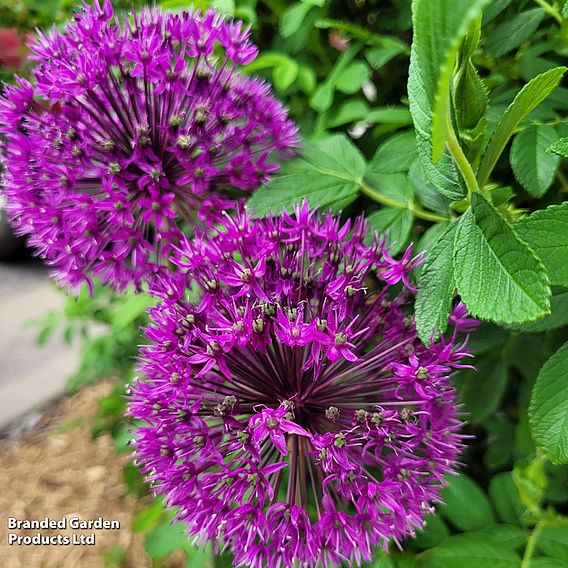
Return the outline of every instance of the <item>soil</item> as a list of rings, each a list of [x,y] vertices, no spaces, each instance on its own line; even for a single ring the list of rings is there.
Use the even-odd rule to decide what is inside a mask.
[[[2,568],[104,568],[117,565],[123,568],[144,568],[152,566],[152,561],[143,550],[143,535],[132,533],[132,523],[141,505],[139,500],[128,494],[122,480],[122,468],[129,457],[117,455],[111,438],[105,435],[92,439],[91,428],[97,408],[97,400],[112,390],[111,383],[102,383],[60,400],[47,411],[33,430],[18,439],[0,441],[0,555]],[[53,520],[76,517],[87,520],[101,518],[120,521],[120,530],[76,530],[70,529],[40,530],[8,530],[8,517],[40,520],[48,517]],[[8,533],[32,536],[39,532],[45,535],[95,534],[95,545],[8,545]],[[166,568],[182,568],[184,560],[174,554],[159,566]],[[117,564],[109,559],[120,550],[124,558]]]

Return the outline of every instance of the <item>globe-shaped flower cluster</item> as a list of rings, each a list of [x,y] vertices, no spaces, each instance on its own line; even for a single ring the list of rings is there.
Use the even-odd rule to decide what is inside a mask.
[[[383,239],[371,234],[363,219],[343,224],[333,215],[319,215],[305,203],[290,214],[254,220],[244,209],[229,217],[208,237],[198,235],[176,247],[172,259],[178,271],[156,277],[152,291],[162,301],[150,311],[151,324],[145,331],[150,343],[142,349],[141,376],[131,390],[129,412],[136,422],[135,443],[137,461],[157,494],[161,494],[199,542],[214,541],[217,551],[229,549],[234,553],[236,566],[329,566],[371,559],[374,549],[413,534],[437,500],[446,474],[453,472],[461,448],[460,419],[450,378],[468,354],[458,335],[473,325],[459,305],[452,315],[453,333],[428,347],[418,339],[412,314],[413,289],[408,280],[410,270],[420,261],[407,250],[399,261],[391,257]]]
[[[195,225],[197,212],[206,221],[215,222],[217,211],[232,204],[220,189],[250,190],[265,181],[277,167],[274,157],[285,157],[298,145],[297,129],[265,83],[240,73],[237,66],[254,60],[258,52],[241,22],[226,20],[213,11],[172,14],[148,7],[136,15],[115,17],[109,0],[103,4],[85,5],[64,29],[41,33],[31,45],[31,58],[36,61],[32,83],[20,78],[15,86],[8,87],[0,103],[0,130],[8,140],[3,151],[6,169],[4,190],[13,223],[49,264],[60,282],[74,287],[94,275],[120,290],[132,282],[138,285],[165,265],[172,245],[179,240],[181,229]]]

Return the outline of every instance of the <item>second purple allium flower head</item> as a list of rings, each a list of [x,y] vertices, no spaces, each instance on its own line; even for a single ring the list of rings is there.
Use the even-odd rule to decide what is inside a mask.
[[[453,316],[454,333],[427,347],[417,337],[412,310],[413,289],[408,280],[409,271],[419,261],[407,251],[400,260],[393,259],[378,236],[367,242],[368,228],[362,219],[343,225],[332,215],[319,216],[305,204],[291,215],[255,220],[242,210],[225,221],[211,240],[183,241],[172,258],[179,271],[157,277],[152,291],[162,302],[150,311],[152,322],[146,333],[151,344],[143,348],[142,377],[131,393],[130,414],[139,421],[135,440],[137,460],[157,493],[162,494],[200,542],[215,541],[217,550],[231,549],[237,566],[328,566],[370,560],[375,545],[386,548],[389,541],[412,535],[438,498],[445,474],[453,471],[462,446],[455,392],[449,379],[468,354],[457,336],[471,325],[459,305]]]
[[[129,17],[115,17],[109,1],[83,8],[63,30],[41,34],[30,47],[36,63],[33,84],[19,78],[17,86],[9,87],[0,103],[0,130],[6,136],[4,189],[13,223],[52,267],[61,282],[74,287],[94,274],[119,289],[132,282],[138,284],[154,272],[180,236],[180,225],[194,223],[197,210],[210,220],[229,202],[218,190],[231,187],[246,191],[258,187],[277,167],[273,158],[286,155],[297,145],[297,130],[264,82],[241,74],[236,66],[252,61],[258,53],[241,22],[226,20],[214,12],[170,14],[151,7]]]

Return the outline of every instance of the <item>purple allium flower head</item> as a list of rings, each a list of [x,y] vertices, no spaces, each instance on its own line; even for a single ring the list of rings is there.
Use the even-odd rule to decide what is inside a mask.
[[[129,414],[138,421],[135,443],[137,460],[156,493],[162,494],[199,542],[215,541],[217,551],[229,549],[235,554],[235,566],[273,567],[357,564],[372,557],[373,549],[413,534],[438,498],[446,474],[453,472],[462,446],[461,421],[450,379],[469,354],[459,337],[465,314],[460,306],[452,333],[427,348],[417,337],[412,310],[414,291],[407,286],[409,270],[421,260],[406,252],[400,261],[389,256],[384,240],[375,235],[369,241],[369,228],[362,218],[343,224],[333,215],[320,216],[305,203],[291,214],[254,220],[241,208],[233,219],[227,215],[214,238],[183,241],[172,258],[179,271],[155,278],[153,292],[162,301],[150,311],[152,323],[146,330],[150,344],[142,348],[140,375],[130,394]]]
[[[61,282],[74,287],[94,274],[120,289],[131,282],[138,283],[156,270],[180,235],[181,224],[193,225],[197,213],[211,224],[219,210],[232,204],[218,190],[231,187],[249,191],[265,181],[276,168],[275,157],[287,157],[298,144],[297,128],[287,117],[285,109],[272,97],[268,84],[240,73],[237,66],[252,61],[258,53],[241,22],[226,20],[214,12],[162,13],[158,8],[146,8],[131,17],[115,17],[109,0],[103,4],[85,5],[61,33],[57,29],[39,35],[30,46],[35,65],[33,84],[20,78],[15,86],[8,86],[0,105],[0,131],[6,136],[4,189],[13,223],[45,259]]]

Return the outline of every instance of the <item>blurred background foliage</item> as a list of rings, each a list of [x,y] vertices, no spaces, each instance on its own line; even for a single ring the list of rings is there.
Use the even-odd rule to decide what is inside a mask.
[[[354,182],[325,186],[335,196],[326,205],[343,208],[345,216],[367,211],[378,228],[389,227],[399,250],[408,242],[417,243],[417,249],[428,251],[445,226],[445,220],[465,210],[439,193],[428,183],[417,159],[407,88],[412,30],[411,0],[195,0],[162,0],[163,9],[215,8],[249,22],[261,55],[244,70],[268,79],[299,125],[304,138],[314,144],[334,133],[348,136],[340,145],[355,145],[370,163],[369,183],[349,189]],[[554,287],[551,314],[534,323],[507,328],[485,323],[471,340],[477,370],[463,372],[456,380],[469,421],[466,432],[472,436],[463,457],[464,470],[444,492],[445,505],[437,507],[440,514],[429,518],[426,530],[388,557],[379,555],[375,568],[441,567],[478,568],[480,561],[493,568],[568,567],[568,465],[552,465],[533,445],[527,411],[530,394],[543,363],[568,339],[568,289]],[[474,47],[454,96],[462,143],[472,164],[479,159],[479,117],[483,114],[483,128],[490,131],[526,81],[565,62],[568,54],[568,3],[539,0],[493,0],[484,11],[479,46]],[[128,430],[123,418],[125,387],[134,375],[134,359],[150,298],[131,292],[120,296],[98,286],[91,298],[85,289],[76,297],[68,296],[65,313],[48,313],[41,324],[40,341],[46,342],[52,333],[64,333],[66,340],[82,343],[83,363],[70,379],[71,390],[109,376],[116,380],[116,391],[102,400],[93,434],[111,433],[119,453],[127,450]],[[518,124],[510,150],[503,153],[492,175],[494,206],[510,221],[526,213],[565,200],[568,189],[566,161],[546,148],[567,134],[568,89],[562,85]],[[58,24],[70,16],[77,3],[72,0],[4,0],[0,7],[0,75],[8,82],[15,71],[26,74],[24,38],[36,28]],[[174,548],[185,549],[188,567],[229,565],[230,559],[210,559],[210,552],[195,551],[157,501],[148,505],[146,497],[135,522],[135,530],[146,534],[146,549],[157,567]],[[133,465],[123,471],[127,490],[142,498],[146,491]],[[119,550],[105,556],[108,566],[122,566],[123,559]],[[133,2],[113,1],[118,9],[127,9]]]

